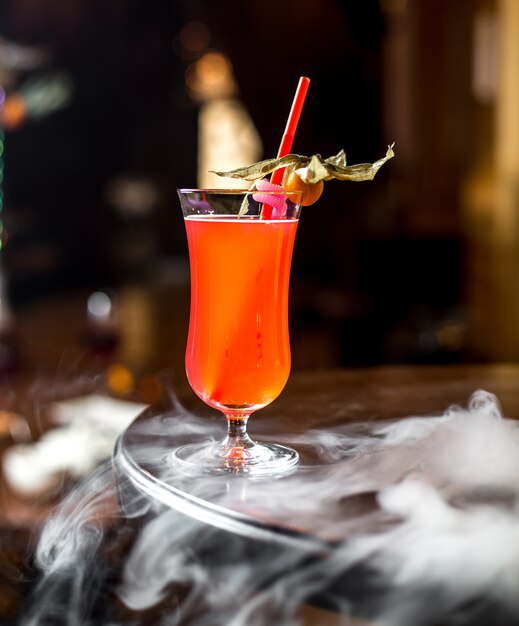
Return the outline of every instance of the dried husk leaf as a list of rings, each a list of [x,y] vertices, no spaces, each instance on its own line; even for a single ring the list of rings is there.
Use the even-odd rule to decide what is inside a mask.
[[[240,168],[225,172],[217,171],[210,171],[218,175],[224,177],[236,178],[249,181],[254,181],[263,177],[280,168],[292,167],[296,166],[299,167],[307,157],[302,157],[295,154],[290,154],[278,159],[269,159],[261,161],[246,167]]]
[[[329,158],[325,160],[325,162],[330,164],[342,167],[345,167],[347,164],[347,160],[345,151],[342,149],[337,155],[330,157]]]
[[[389,146],[385,156],[374,163],[365,163],[348,166],[345,151],[341,150],[338,154],[325,159],[318,155],[313,155],[312,157],[290,154],[278,159],[267,159],[246,167],[224,172],[215,171],[214,173],[223,177],[237,178],[250,181],[255,181],[280,168],[285,168],[287,173],[294,170],[303,181],[310,184],[314,184],[322,180],[328,181],[334,179],[340,180],[361,181],[372,180],[382,165],[394,156],[393,144]]]
[[[394,157],[393,143],[388,148],[385,156],[372,164],[368,163],[358,164],[350,166],[344,166],[336,164],[332,161],[333,157],[327,161],[327,169],[330,176],[324,180],[329,180],[332,178],[339,180],[349,180],[361,182],[362,181],[372,180],[382,165],[390,159]]]
[[[328,166],[318,154],[311,157],[310,161],[306,166],[295,169],[295,172],[304,182],[312,184],[316,183],[320,180],[328,180],[329,178]]]

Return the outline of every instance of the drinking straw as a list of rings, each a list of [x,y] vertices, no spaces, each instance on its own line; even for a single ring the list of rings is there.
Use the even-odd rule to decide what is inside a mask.
[[[299,80],[283,136],[278,151],[277,158],[280,158],[290,153],[294,137],[308,89],[310,81],[309,77],[301,76]],[[280,184],[283,177],[284,167],[274,171],[271,177],[271,182],[275,184]],[[272,206],[264,205],[262,214],[265,219],[269,219],[272,214]]]

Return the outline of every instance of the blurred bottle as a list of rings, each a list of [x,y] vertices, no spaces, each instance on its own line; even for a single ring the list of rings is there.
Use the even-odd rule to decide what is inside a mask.
[[[217,188],[228,187],[229,183],[227,179],[219,177],[209,170],[229,170],[258,161],[261,157],[263,148],[261,139],[253,121],[246,107],[239,97],[239,89],[235,79],[233,66],[229,58],[219,51],[208,51],[189,67],[186,73],[186,80],[188,92],[193,99],[202,103],[199,111],[198,126],[198,166],[197,183],[200,188]],[[250,182],[234,180],[232,185],[236,188],[250,188]]]
[[[95,356],[106,357],[111,356],[115,351],[119,344],[119,334],[117,310],[117,300],[115,292],[109,289],[92,292],[87,299],[87,323],[86,340],[88,346]]]
[[[0,375],[9,374],[15,371],[19,365],[19,351],[13,314],[10,305],[7,294],[5,275],[2,267],[0,263]]]

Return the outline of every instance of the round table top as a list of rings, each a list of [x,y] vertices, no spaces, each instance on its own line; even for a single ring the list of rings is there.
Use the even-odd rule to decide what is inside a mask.
[[[192,441],[217,440],[225,435],[225,418],[189,397],[190,410],[178,402],[167,412],[145,411],[119,439],[115,455],[119,471],[148,496],[197,519],[242,534],[267,537],[280,541],[317,541],[327,545],[340,542],[354,534],[386,526],[395,516],[382,511],[378,500],[381,492],[404,479],[407,474],[422,474],[435,484],[443,477],[431,476],[420,466],[421,460],[440,454],[435,439],[448,437],[454,455],[472,426],[462,421],[472,415],[474,426],[480,428],[480,404],[485,404],[483,411],[501,414],[507,418],[519,418],[519,367],[512,365],[474,366],[383,367],[358,370],[339,370],[298,373],[292,376],[283,394],[268,407],[252,415],[248,429],[253,439],[279,442],[294,447],[300,453],[300,463],[296,470],[285,476],[257,479],[235,476],[189,476],[172,461],[171,452],[175,447]]]
[[[517,624],[515,597],[519,459],[519,365],[401,366],[343,370],[294,372],[280,398],[250,418],[249,428],[252,438],[290,444],[301,453],[298,469],[282,477],[255,479],[237,476],[191,476],[180,471],[170,459],[173,448],[188,441],[222,438],[226,421],[187,390],[176,400],[174,384],[163,378],[170,405],[150,405],[120,436],[111,462],[117,471],[102,469],[69,493],[54,522],[43,529],[51,566],[43,570],[33,605],[44,619],[46,608],[65,597],[71,581],[86,581],[83,604],[65,609],[78,611],[87,605],[104,615],[104,623],[158,624],[167,614],[192,610],[214,620],[200,623],[230,623],[240,613],[248,624],[247,615],[278,611],[277,624],[294,623],[296,607],[302,606],[302,625],[354,623],[353,616],[398,626],[437,623],[454,616],[457,624]],[[27,584],[9,582],[0,592],[12,601],[12,613],[26,602]],[[72,561],[54,561],[62,551],[62,539],[76,535]],[[178,607],[187,583],[199,585]],[[15,536],[9,528],[10,546]]]
[[[168,288],[157,300],[146,291],[130,289],[120,294],[121,336],[112,353],[90,351],[84,332],[84,298],[65,299],[37,309],[28,318],[18,317],[22,358],[19,372],[1,385],[4,416],[19,414],[34,440],[48,427],[47,410],[60,400],[101,392],[151,405],[120,435],[110,466],[83,481],[59,480],[54,491],[40,498],[25,498],[0,485],[0,537],[3,550],[0,562],[0,616],[10,619],[27,605],[28,592],[36,585],[41,591],[34,604],[54,610],[48,592],[56,591],[55,600],[66,597],[73,584],[96,581],[82,589],[86,601],[75,609],[105,610],[104,623],[161,624],[166,601],[174,613],[178,597],[174,576],[183,575],[202,584],[192,606],[212,601],[205,614],[213,617],[209,624],[232,623],[250,583],[257,580],[261,594],[250,593],[251,612],[263,596],[270,610],[280,597],[315,609],[314,591],[322,592],[319,602],[347,614],[366,615],[399,626],[435,623],[454,610],[454,623],[474,624],[474,601],[482,610],[480,623],[517,623],[516,596],[519,447],[519,365],[505,364],[364,367],[360,369],[294,370],[283,393],[269,406],[253,415],[248,426],[253,439],[283,442],[299,450],[301,460],[295,472],[279,478],[250,479],[237,476],[200,477],[185,475],[171,461],[171,450],[182,443],[224,437],[225,419],[204,405],[188,387],[182,373],[189,303],[183,296],[173,298]],[[103,539],[100,548],[72,555],[75,566],[56,573],[52,567],[36,581],[33,568],[35,544],[41,532],[46,539],[62,527],[45,521],[64,519],[64,533],[76,528],[85,539]],[[379,575],[375,583],[395,581],[395,589],[379,588],[376,601],[357,564],[370,567]],[[108,384],[113,367],[134,376],[132,392]],[[135,602],[119,607],[124,615],[134,606],[126,621],[114,619],[113,597],[123,589]],[[224,573],[232,594],[222,603],[213,592]],[[46,556],[62,555],[59,533]],[[496,604],[503,603],[507,620],[496,621]],[[328,616],[308,624],[345,623]],[[468,605],[468,617],[463,622],[457,609]],[[172,305],[180,319],[171,331]],[[155,609],[137,604],[144,594]],[[163,600],[164,585],[171,585],[170,599]],[[395,617],[395,606],[409,613]],[[53,585],[63,573],[63,588]],[[298,623],[290,618],[269,623]],[[80,570],[84,559],[92,570]],[[347,609],[355,599],[357,611]]]

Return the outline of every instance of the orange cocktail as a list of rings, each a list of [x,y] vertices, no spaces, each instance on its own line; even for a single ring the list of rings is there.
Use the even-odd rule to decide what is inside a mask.
[[[270,403],[280,394],[288,379],[290,371],[290,351],[288,325],[288,297],[291,260],[301,204],[302,193],[289,194],[279,187],[280,191],[178,190],[185,223],[189,249],[191,280],[191,301],[190,322],[186,352],[186,371],[191,387],[205,403],[222,412],[227,419],[227,437],[220,443],[193,443],[175,450],[173,457],[184,466],[195,467],[211,473],[231,471],[239,474],[271,475],[290,470],[298,463],[298,453],[289,447],[273,443],[259,443],[251,440],[247,432],[247,422],[252,413]]]
[[[189,381],[195,392],[208,404],[222,410],[247,408],[255,410],[268,404],[280,394],[288,379],[290,368],[290,351],[288,329],[288,290],[291,258],[298,219],[263,220],[258,217],[230,217],[194,216],[185,219],[191,262],[191,315],[186,357],[186,369]]]

